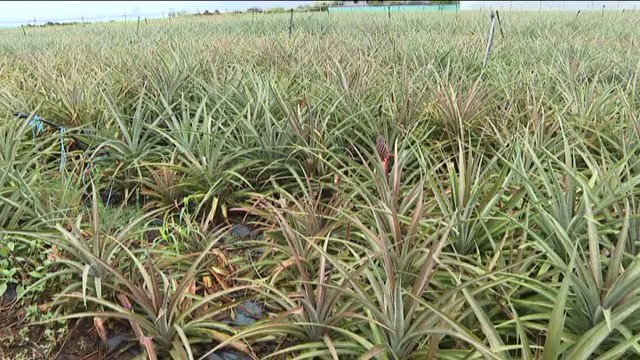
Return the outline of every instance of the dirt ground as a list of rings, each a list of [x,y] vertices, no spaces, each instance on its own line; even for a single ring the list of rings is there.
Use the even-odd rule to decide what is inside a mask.
[[[25,318],[25,309],[17,308],[11,305],[0,306],[0,360],[83,360],[132,359],[136,354],[130,347],[133,337],[125,327],[116,325],[114,328],[118,330],[109,335],[107,344],[103,344],[95,329],[88,319],[71,320],[64,324],[58,322],[36,325],[30,324]]]

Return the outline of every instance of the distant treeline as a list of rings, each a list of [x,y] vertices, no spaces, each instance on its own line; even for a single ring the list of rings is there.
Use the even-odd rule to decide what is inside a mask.
[[[440,5],[451,4],[459,4],[460,1],[441,0],[429,1],[395,1],[372,0],[368,1],[360,1],[364,4],[369,5],[410,5],[419,3],[436,4]],[[327,1],[325,2],[318,2],[310,4],[301,5],[293,10],[297,12],[320,12],[327,11],[328,6],[345,6],[345,1]],[[263,9],[256,7],[251,7],[244,11],[240,10],[231,11],[236,14],[243,13],[285,13],[291,10],[282,7],[278,7],[267,9]],[[222,14],[217,10],[211,12],[207,10],[203,12],[195,14],[196,16],[207,15],[215,15]]]
[[[344,6],[344,1],[328,1],[326,2],[320,2],[309,4],[301,5],[294,9],[295,12],[320,12],[327,11],[328,6]],[[167,14],[168,18],[172,18],[190,16],[199,16],[220,15],[222,14],[218,9],[211,11],[207,10],[193,14],[186,11],[177,11],[171,8]],[[252,7],[245,10],[235,10],[230,13],[234,14],[249,13],[285,13],[291,10],[280,7],[276,7],[268,9],[263,9],[256,7]],[[49,21],[42,24],[27,24],[26,27],[38,27],[70,25],[86,24],[87,23],[75,21],[71,22],[55,22]],[[417,2],[403,1],[377,1],[366,1],[367,5],[409,4]],[[436,4],[458,4],[459,1],[446,1],[430,1],[427,3]],[[115,22],[115,20],[111,20],[108,22]]]
[[[70,25],[74,25],[83,24],[80,22],[75,21],[73,22],[56,22],[48,21],[48,22],[41,24],[33,25],[35,24],[28,24],[25,26],[30,27],[40,27],[53,26]]]
[[[245,10],[235,10],[231,12],[235,14],[244,13],[285,13],[291,10],[281,7],[276,7],[268,9],[263,9],[256,7],[252,7]],[[329,5],[330,4],[324,3],[319,3],[317,4],[305,5],[301,5],[294,9],[294,11],[299,12],[317,12],[326,11]],[[206,11],[196,14],[196,16],[211,15],[218,15],[222,13],[218,10],[214,10],[213,12],[206,10]]]

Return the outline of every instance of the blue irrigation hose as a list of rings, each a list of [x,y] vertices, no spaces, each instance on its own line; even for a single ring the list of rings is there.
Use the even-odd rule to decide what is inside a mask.
[[[30,128],[31,126],[32,132],[32,138],[35,140],[36,135],[43,131],[44,131],[44,129],[43,124],[38,115],[35,115],[31,120],[29,123]]]
[[[65,128],[61,126],[60,129],[60,134],[61,150],[61,154],[60,167],[59,171],[61,171],[62,172],[66,163],[66,154],[64,142],[64,136]]]

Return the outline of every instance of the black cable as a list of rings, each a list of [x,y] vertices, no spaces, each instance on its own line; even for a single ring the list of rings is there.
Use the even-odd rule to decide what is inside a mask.
[[[69,135],[71,138],[75,140],[79,148],[83,151],[87,151],[89,145],[79,139],[73,135]],[[40,117],[37,118],[41,122],[59,130],[65,128],[62,126],[47,120]],[[12,114],[20,119],[27,119],[32,115],[28,114],[19,112],[15,112]]]

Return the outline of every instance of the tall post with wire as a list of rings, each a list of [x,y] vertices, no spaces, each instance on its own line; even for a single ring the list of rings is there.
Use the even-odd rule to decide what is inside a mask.
[[[493,11],[492,11],[490,15],[490,25],[489,36],[486,51],[485,57],[483,63],[483,67],[486,67],[488,63],[490,52],[491,52],[492,44],[495,32],[496,21],[496,17]]]

